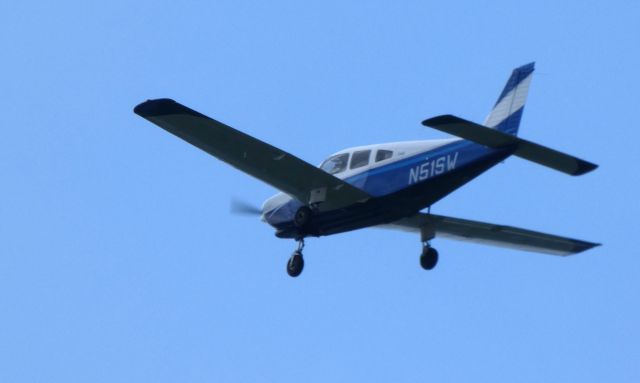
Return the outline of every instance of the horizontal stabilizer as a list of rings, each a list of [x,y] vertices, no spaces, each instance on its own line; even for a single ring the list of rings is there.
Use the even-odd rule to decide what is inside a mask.
[[[542,165],[572,175],[581,175],[596,169],[597,165],[547,147],[487,127],[479,124],[474,123],[452,115],[442,115],[422,121],[422,124],[465,139],[493,148],[502,148],[513,146],[515,149],[513,154],[517,156]]]
[[[479,243],[528,251],[564,256],[579,253],[600,245],[599,244],[513,227],[431,214],[418,213],[412,216],[379,227],[419,233],[423,231],[432,232],[435,236],[449,239]]]

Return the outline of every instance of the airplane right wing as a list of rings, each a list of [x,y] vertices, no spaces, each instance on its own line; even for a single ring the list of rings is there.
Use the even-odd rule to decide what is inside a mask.
[[[157,99],[144,102],[134,108],[135,113],[173,134],[238,169],[269,184],[304,203],[323,202],[318,206],[321,211],[336,209],[359,202],[367,201],[371,196],[365,192],[287,152],[259,140],[219,122],[170,99]]]
[[[419,213],[414,215],[379,227],[419,233],[426,231],[443,238],[480,243],[490,245],[563,256],[579,253],[600,245],[599,244],[508,226],[487,223],[431,214]]]

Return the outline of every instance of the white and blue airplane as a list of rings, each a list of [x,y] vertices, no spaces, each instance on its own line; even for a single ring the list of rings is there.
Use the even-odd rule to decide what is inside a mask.
[[[570,255],[593,248],[599,244],[507,226],[431,214],[430,207],[439,200],[510,156],[516,156],[571,175],[582,175],[595,169],[597,165],[517,137],[518,130],[534,69],[534,62],[514,69],[495,105],[482,125],[451,115],[443,115],[425,120],[422,124],[456,136],[448,139],[385,143],[344,149],[328,157],[318,168],[291,154],[221,123],[170,99],[148,100],[135,107],[134,112],[171,133],[244,172],[282,191],[267,200],[260,209],[243,206],[241,210],[261,215],[261,219],[275,228],[277,237],[295,239],[299,244],[287,263],[287,273],[293,277],[300,275],[304,266],[302,252],[305,237],[325,236],[375,226],[419,233],[423,248],[419,263],[426,270],[432,269],[438,261],[438,253],[431,245],[431,240],[437,237],[468,241],[556,255]]]

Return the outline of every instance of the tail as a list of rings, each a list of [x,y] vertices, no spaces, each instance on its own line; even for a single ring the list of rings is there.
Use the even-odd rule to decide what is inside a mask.
[[[559,151],[516,137],[535,63],[530,63],[514,70],[496,104],[483,125],[477,124],[452,115],[441,115],[425,120],[422,124],[491,148],[512,150],[514,155],[571,175],[581,175],[596,169],[597,165]]]
[[[495,105],[483,125],[497,130],[507,134],[517,135],[525,104],[534,68],[534,62],[533,62],[514,69]]]

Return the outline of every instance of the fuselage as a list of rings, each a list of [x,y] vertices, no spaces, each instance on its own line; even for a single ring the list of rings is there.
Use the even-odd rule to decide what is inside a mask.
[[[461,139],[448,139],[385,143],[344,149],[330,156],[319,167],[367,193],[373,197],[365,203],[333,211],[318,213],[314,217],[312,226],[304,235],[320,236],[342,232],[393,221],[412,214],[432,204],[510,155],[511,151],[507,149],[496,150]],[[293,224],[294,213],[304,204],[284,193],[278,193],[264,202],[262,209],[262,219],[275,228],[279,237],[295,237],[301,235]]]

